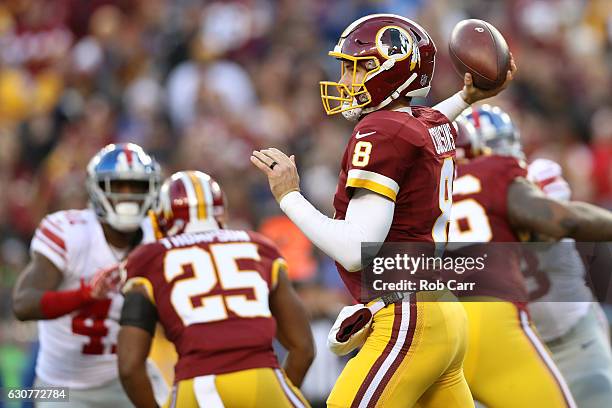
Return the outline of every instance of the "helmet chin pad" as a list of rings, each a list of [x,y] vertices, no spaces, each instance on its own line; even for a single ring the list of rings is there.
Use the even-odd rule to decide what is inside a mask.
[[[115,205],[115,211],[119,217],[123,217],[138,216],[140,212],[140,205],[135,202],[120,202]]]
[[[142,217],[140,215],[130,216],[123,216],[116,214],[108,214],[107,218],[106,220],[111,227],[118,231],[125,232],[134,232],[138,230],[142,221]]]
[[[353,103],[351,104],[344,102],[342,108],[341,115],[347,120],[353,122],[357,121],[363,113],[363,108],[358,105],[357,101],[353,98]],[[350,110],[350,105],[356,106]]]
[[[115,212],[109,214],[108,221],[111,226],[115,229],[124,232],[131,232],[135,231],[139,228],[143,218],[141,209],[142,205],[136,202],[128,201],[116,203],[114,206]]]

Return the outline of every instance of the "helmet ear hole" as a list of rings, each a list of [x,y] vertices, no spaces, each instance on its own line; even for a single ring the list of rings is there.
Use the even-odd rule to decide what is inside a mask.
[[[366,60],[365,65],[366,69],[369,70],[375,69],[377,65],[375,61],[371,59],[367,61]]]

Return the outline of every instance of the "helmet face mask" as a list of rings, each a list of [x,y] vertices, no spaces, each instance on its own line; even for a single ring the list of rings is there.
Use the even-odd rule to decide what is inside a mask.
[[[321,97],[325,111],[329,116],[340,112],[348,119],[355,119],[363,115],[383,108],[400,96],[413,97],[426,96],[429,91],[435,65],[435,55],[436,49],[432,39],[422,27],[407,18],[390,14],[377,14],[364,17],[354,22],[345,29],[333,51],[329,55],[340,60],[353,62],[352,80],[350,85],[329,81],[320,82]],[[358,81],[357,70],[358,64],[362,65],[366,71],[362,79]],[[342,78],[346,77],[343,64]]]
[[[101,220],[107,223],[116,230],[123,232],[132,232],[138,230],[147,212],[155,203],[161,172],[158,164],[137,145],[130,143],[126,144],[112,144],[105,147],[91,159],[87,168],[88,174],[86,185],[89,195],[90,205]]]
[[[343,83],[331,81],[320,81],[320,90],[324,108],[327,114],[331,115],[361,108],[367,105],[371,102],[371,97],[367,90],[365,83],[372,74],[380,70],[380,63],[376,57],[355,57],[330,50],[329,55],[338,59],[341,61],[341,78],[345,77],[345,65],[344,61],[352,61],[351,83],[350,87]],[[367,70],[361,81],[357,80],[358,67],[360,63]],[[330,90],[334,90],[335,94],[330,94]]]

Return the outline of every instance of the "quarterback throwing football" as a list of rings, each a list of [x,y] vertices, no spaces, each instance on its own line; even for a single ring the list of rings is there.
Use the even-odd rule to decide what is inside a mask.
[[[429,34],[415,22],[397,15],[383,14],[366,16],[347,26],[330,56],[341,61],[342,75],[339,82],[321,82],[321,94],[326,113],[331,114],[341,113],[349,120],[358,121],[343,156],[337,190],[334,199],[335,219],[328,218],[311,205],[299,192],[299,178],[294,159],[274,148],[253,152],[251,162],[267,175],[272,192],[282,209],[313,243],[336,261],[340,275],[355,299],[370,306],[377,305],[371,330],[358,354],[350,360],[337,381],[328,399],[329,407],[470,407],[474,404],[462,370],[466,339],[465,314],[461,305],[455,302],[428,302],[431,292],[399,293],[394,301],[366,298],[361,295],[361,242],[414,242],[445,243],[452,202],[452,186],[454,174],[455,131],[450,122],[471,103],[497,94],[508,85],[516,68],[513,61],[504,84],[495,90],[483,91],[472,87],[472,77],[466,73],[463,90],[433,108],[410,105],[412,97],[426,97],[430,88],[434,69],[436,48]]]

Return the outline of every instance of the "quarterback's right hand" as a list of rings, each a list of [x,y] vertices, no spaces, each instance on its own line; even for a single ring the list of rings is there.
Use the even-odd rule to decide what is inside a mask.
[[[471,105],[476,102],[495,96],[508,87],[516,75],[517,69],[516,63],[511,53],[510,55],[511,58],[510,63],[510,70],[507,72],[506,79],[503,84],[496,88],[488,90],[481,89],[474,86],[471,74],[467,73],[464,76],[464,86],[460,93],[463,100],[469,105]]]

